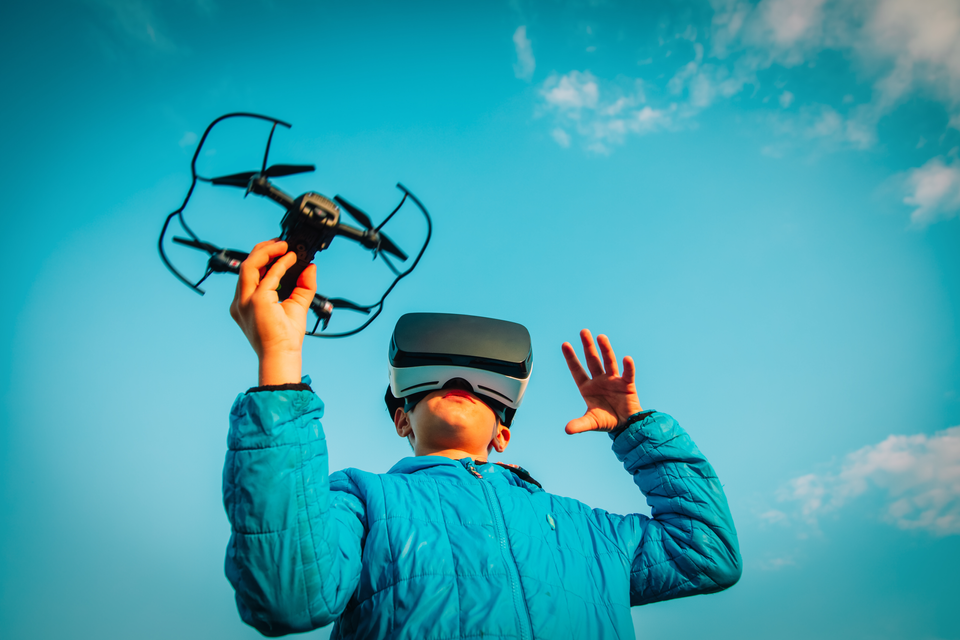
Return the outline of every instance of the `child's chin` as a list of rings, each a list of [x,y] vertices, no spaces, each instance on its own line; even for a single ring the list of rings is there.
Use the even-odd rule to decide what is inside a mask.
[[[472,432],[469,424],[462,421],[452,420],[450,421],[438,422],[434,427],[433,432],[439,438],[449,441],[459,441],[465,436]]]
[[[431,428],[432,441],[441,442],[449,448],[462,448],[469,445],[472,440],[476,438],[476,427],[464,421],[452,420],[442,422],[438,420]]]

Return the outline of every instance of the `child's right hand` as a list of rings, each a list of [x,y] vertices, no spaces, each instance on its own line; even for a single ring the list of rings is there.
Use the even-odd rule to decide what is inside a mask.
[[[296,263],[296,254],[288,251],[286,242],[275,240],[258,243],[241,265],[235,296],[230,308],[231,315],[243,331],[259,359],[259,386],[300,383],[302,364],[302,345],[306,329],[307,313],[316,291],[316,267],[312,264],[300,275],[296,287],[288,299],[280,302],[277,290],[281,278],[288,269]],[[268,264],[277,259],[268,269]]]

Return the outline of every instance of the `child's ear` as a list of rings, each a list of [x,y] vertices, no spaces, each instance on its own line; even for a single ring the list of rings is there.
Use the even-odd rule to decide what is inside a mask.
[[[511,435],[509,429],[501,424],[499,424],[497,433],[494,438],[492,443],[493,447],[498,453],[502,453],[507,447],[509,443]]]
[[[412,432],[412,428],[408,414],[403,409],[398,407],[395,411],[394,415],[394,419],[397,435],[403,438],[407,438]]]

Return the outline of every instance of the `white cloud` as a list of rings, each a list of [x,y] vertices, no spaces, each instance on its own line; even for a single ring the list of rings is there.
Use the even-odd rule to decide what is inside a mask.
[[[880,495],[884,503],[881,515],[884,520],[904,530],[923,530],[938,536],[960,535],[960,425],[929,435],[921,434],[910,436],[892,435],[876,445],[869,445],[847,455],[838,470],[817,474],[808,474],[794,479],[781,492],[780,501],[796,503],[800,518],[814,524],[823,515],[837,511],[855,499],[868,494]],[[780,511],[772,510],[760,517],[768,522],[781,522]]]
[[[868,149],[876,143],[876,130],[864,122],[862,109],[852,109],[846,115],[828,105],[814,104],[802,107],[793,115],[787,115],[775,121],[780,134],[800,134],[809,139],[822,140],[826,145],[836,147],[851,147],[859,149]]]
[[[679,69],[667,84],[668,91],[677,96],[686,98],[686,110],[688,117],[711,106],[720,98],[729,98],[741,92],[747,84],[756,84],[755,68],[741,64],[730,67],[724,64],[704,63],[704,46],[696,41],[693,45],[695,58]]]
[[[878,85],[881,100],[892,104],[911,88],[922,87],[956,103],[960,98],[960,4],[953,0],[880,0],[865,26],[866,44],[861,47],[869,54],[884,56],[895,62],[894,69]]]
[[[771,524],[777,524],[788,520],[788,515],[779,510],[772,509],[760,514],[759,518],[766,523]]]
[[[906,179],[909,194],[903,199],[904,203],[915,208],[911,214],[911,221],[916,225],[925,226],[939,219],[945,219],[960,215],[960,164],[955,160],[949,164],[945,164],[943,156],[932,159],[922,166],[909,172]]]
[[[532,78],[536,65],[530,40],[526,37],[526,26],[519,26],[513,35],[513,41],[516,49],[517,61],[514,65],[514,71],[517,78],[523,79],[528,81]]]
[[[599,88],[596,80],[589,71],[582,73],[578,71],[573,71],[566,75],[558,77],[553,75],[545,81],[541,93],[548,104],[568,113],[577,113],[582,109],[596,109],[599,97]]]
[[[818,54],[826,50],[838,51],[856,60],[862,77],[872,85],[872,97],[857,113],[857,129],[862,130],[861,141],[872,144],[878,122],[907,97],[918,93],[942,101],[952,112],[960,103],[960,2],[953,0],[764,0],[755,6],[739,0],[712,0],[715,11],[709,57],[733,67],[739,65],[741,74],[748,75],[777,65],[786,68],[817,61]]]
[[[197,140],[197,136],[193,131],[188,131],[182,137],[178,144],[183,148],[193,145]]]
[[[645,106],[639,110],[632,113],[632,118],[628,124],[628,128],[632,131],[638,133],[648,133],[660,129],[669,127],[671,123],[670,113],[666,111],[654,109],[648,106]]]
[[[693,43],[695,58],[681,68],[668,83],[667,87],[670,92],[674,94],[678,94],[682,92],[686,83],[696,76],[703,60],[704,49],[702,43]]]
[[[813,124],[807,128],[807,135],[811,137],[834,137],[842,134],[843,126],[843,118],[832,108],[826,105],[821,105],[819,115],[815,120]]]
[[[585,147],[604,154],[633,135],[694,126],[699,112],[749,91],[765,90],[766,97],[782,108],[769,116],[780,134],[794,139],[794,143],[767,145],[760,153],[776,158],[805,138],[827,149],[871,149],[879,143],[880,123],[907,99],[917,97],[941,103],[949,119],[948,127],[960,130],[960,0],[709,0],[714,12],[709,25],[687,25],[672,41],[682,46],[666,49],[660,62],[682,59],[659,88],[665,92],[650,91],[651,104],[642,93],[617,88],[624,84],[577,71],[551,76],[541,89],[542,111],[552,112],[563,132],[584,138]],[[912,219],[922,225],[954,216],[957,165],[935,160],[910,173],[911,192],[904,201],[914,208]],[[802,65],[805,77],[842,60],[848,60],[852,87],[837,104],[820,105],[804,92],[805,80],[790,85],[790,91],[763,86],[774,70],[781,78]],[[824,52],[837,53],[826,66]],[[684,49],[691,52],[682,60]]]
[[[822,6],[825,0],[764,0],[758,7],[766,26],[770,30],[773,40],[782,46],[791,46],[813,30],[819,28],[822,22]]]
[[[540,91],[544,104],[544,111],[552,114],[559,125],[551,134],[562,147],[570,146],[572,140],[568,130],[572,129],[582,138],[588,150],[603,154],[609,153],[612,146],[622,144],[629,135],[642,135],[675,126],[676,106],[665,109],[656,109],[644,104],[646,100],[642,82],[636,81],[626,90],[607,82],[602,89],[601,84],[590,72],[573,71],[563,76],[552,75],[543,84]]]

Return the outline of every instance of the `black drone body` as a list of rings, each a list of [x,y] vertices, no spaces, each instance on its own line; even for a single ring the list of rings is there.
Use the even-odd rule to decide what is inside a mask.
[[[300,275],[314,259],[317,253],[328,248],[335,237],[344,236],[373,251],[375,259],[379,255],[396,277],[377,303],[363,306],[341,298],[327,298],[317,294],[310,307],[318,317],[315,326],[307,335],[319,337],[343,337],[357,333],[370,324],[382,310],[384,300],[400,280],[416,268],[430,240],[432,225],[429,214],[417,198],[400,184],[396,185],[404,194],[400,204],[375,228],[369,216],[357,207],[339,196],[330,199],[318,193],[308,192],[294,198],[271,183],[269,179],[314,171],[314,165],[293,165],[281,164],[266,166],[271,141],[277,124],[289,128],[290,124],[258,114],[234,113],[220,117],[210,124],[201,139],[191,164],[193,182],[181,207],[168,216],[160,233],[159,246],[161,258],[173,274],[185,284],[202,295],[200,284],[213,273],[239,273],[240,264],[249,254],[237,250],[223,249],[199,239],[185,222],[183,212],[198,181],[220,186],[233,186],[270,199],[285,209],[281,224],[280,240],[287,242],[289,250],[296,252],[297,260],[281,279],[278,294],[282,301],[290,296]],[[249,117],[273,122],[260,170],[209,178],[198,176],[195,168],[197,157],[209,133],[218,122],[231,117]],[[425,241],[410,267],[402,273],[396,269],[386,254],[405,262],[409,257],[381,229],[400,209],[408,198],[415,203],[426,219],[427,233]],[[166,254],[163,243],[170,224],[175,216],[191,238],[173,237],[174,242],[205,252],[210,256],[204,276],[193,284],[174,267]],[[374,315],[356,329],[338,334],[317,334],[317,328],[325,329],[335,307]],[[341,222],[341,208],[363,228],[357,228]]]

